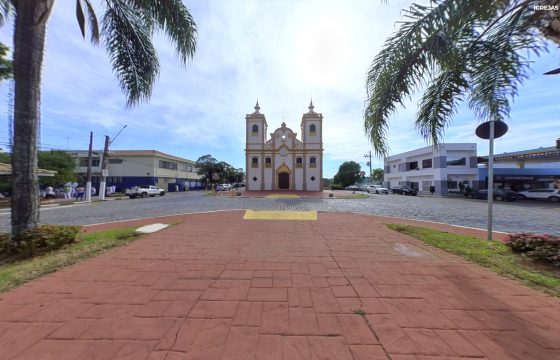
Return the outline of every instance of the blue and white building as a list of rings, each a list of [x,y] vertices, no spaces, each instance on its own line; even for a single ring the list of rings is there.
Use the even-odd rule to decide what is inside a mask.
[[[406,185],[414,188],[420,192],[429,193],[432,186],[436,195],[444,196],[451,192],[459,192],[462,187],[478,188],[479,175],[476,143],[443,143],[435,147],[429,146],[384,158],[384,185],[389,188],[395,185]]]
[[[200,180],[202,176],[197,174],[198,170],[194,161],[168,154],[155,150],[110,150],[108,156],[107,167],[108,171],[107,180],[107,186],[115,186],[117,191],[125,189],[132,186],[155,185],[167,191],[174,191],[177,185],[181,191],[188,189],[199,189],[204,187],[205,183]],[[76,171],[84,180],[87,172],[88,151],[83,150],[66,151],[76,159]],[[92,185],[99,189],[103,152],[94,152],[92,160]]]

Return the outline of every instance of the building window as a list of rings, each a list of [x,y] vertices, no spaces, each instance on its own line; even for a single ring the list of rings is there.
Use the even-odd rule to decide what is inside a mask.
[[[270,157],[266,157],[265,160],[265,166],[266,168],[270,168],[271,166],[271,159]]]
[[[447,180],[447,186],[448,190],[457,190],[458,188],[458,183],[457,181]]]
[[[465,166],[466,164],[466,158],[464,157],[448,157],[447,160],[447,166]]]
[[[258,168],[258,159],[257,157],[253,157],[252,159],[251,166],[253,168]]]
[[[409,170],[414,170],[419,169],[418,166],[418,161],[414,161],[409,163]]]
[[[432,159],[425,159],[423,160],[422,161],[422,168],[432,168]]]
[[[98,157],[93,157],[92,160],[92,167],[98,167],[100,164],[100,158]],[[88,158],[80,158],[80,167],[87,167],[88,165]],[[117,160],[116,158],[115,160]],[[111,160],[110,161],[111,163]]]
[[[315,124],[311,124],[309,129],[310,133],[310,135],[315,135],[316,131],[316,126]]]
[[[302,157],[297,157],[296,160],[296,167],[303,167],[303,161]]]
[[[258,135],[258,125],[253,125],[252,128],[252,135]]]
[[[316,167],[316,162],[317,164],[316,157],[311,157],[310,160],[310,167]]]
[[[177,170],[177,163],[163,160],[159,160],[159,168],[167,169],[172,170]]]

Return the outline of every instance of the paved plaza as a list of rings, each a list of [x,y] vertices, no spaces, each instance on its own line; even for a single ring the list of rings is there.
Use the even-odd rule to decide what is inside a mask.
[[[245,210],[178,216],[182,223],[143,237],[131,244],[69,267],[0,296],[0,358],[5,359],[287,359],[346,359],[437,360],[450,359],[529,360],[560,359],[560,301],[422,243],[385,227],[386,218],[348,213],[317,213],[317,220],[244,220]],[[88,230],[97,230],[115,225],[100,225]]]
[[[41,222],[46,223],[73,224],[81,225],[168,215],[209,211],[250,209],[257,210],[314,210],[328,212],[347,212],[388,216],[486,229],[487,205],[485,201],[451,197],[447,198],[424,196],[381,195],[371,194],[365,199],[303,198],[296,199],[282,198],[273,199],[267,198],[224,196],[205,196],[202,190],[184,193],[170,193],[162,197],[116,200],[41,209]],[[560,234],[560,226],[558,222],[560,215],[560,205],[543,201],[520,201],[516,202],[496,202],[494,206],[494,230],[505,232],[523,232]],[[9,213],[0,211],[0,230],[9,230]],[[344,195],[352,195],[349,191]]]

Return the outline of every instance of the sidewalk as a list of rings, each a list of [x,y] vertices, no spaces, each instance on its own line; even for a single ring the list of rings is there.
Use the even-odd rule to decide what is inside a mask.
[[[80,263],[0,296],[0,359],[325,359],[341,360],[350,359],[433,360],[454,359],[560,359],[560,301],[443,252],[426,246],[413,238],[388,230],[383,224],[387,218],[345,213],[318,213],[317,221],[243,220],[244,211],[183,215],[184,222],[92,259]]]

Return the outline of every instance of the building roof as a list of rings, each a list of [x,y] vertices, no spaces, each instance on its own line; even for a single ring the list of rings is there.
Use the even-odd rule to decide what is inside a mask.
[[[196,162],[192,160],[187,159],[175,156],[155,150],[110,150],[108,155],[125,156],[156,156],[163,157],[169,159],[190,163],[194,165]]]
[[[12,174],[12,167],[10,164],[0,163],[0,175],[5,176],[13,175]],[[48,170],[42,169],[38,169],[38,176],[42,176],[49,177],[55,176],[57,173],[57,171]]]
[[[535,149],[512,152],[508,152],[494,155],[494,161],[506,161],[528,159],[560,158],[560,149],[553,147],[540,147],[542,148]],[[488,162],[488,156],[479,156],[479,162]]]

